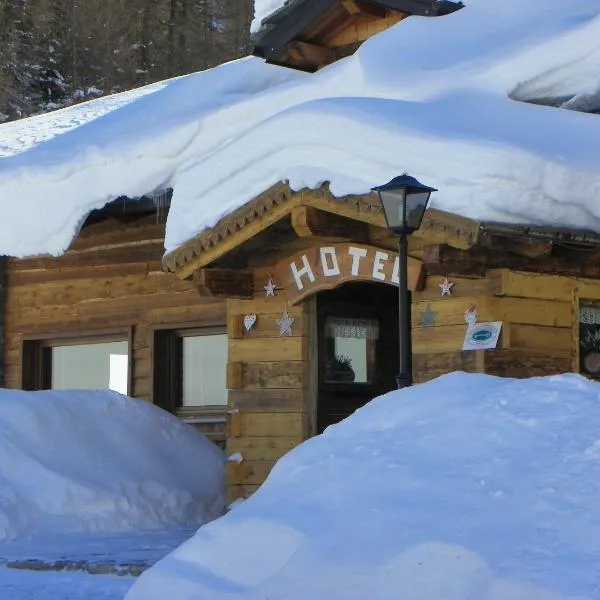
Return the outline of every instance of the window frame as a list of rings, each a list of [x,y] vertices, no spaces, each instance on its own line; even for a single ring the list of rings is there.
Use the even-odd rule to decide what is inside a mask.
[[[318,363],[318,381],[319,389],[336,391],[352,390],[356,391],[374,389],[380,382],[380,369],[377,363],[377,349],[381,340],[367,340],[367,373],[372,375],[371,380],[364,382],[339,382],[328,380],[326,376],[327,368],[327,361],[332,349],[333,338],[326,338],[325,328],[328,317],[339,318],[363,318],[375,320],[381,326],[379,316],[375,308],[361,306],[358,310],[356,306],[342,303],[329,303],[319,313],[318,323],[319,333]]]
[[[195,337],[213,335],[224,335],[228,337],[227,324],[220,322],[203,324],[189,323],[159,324],[151,327],[151,345],[150,397],[153,404],[188,422],[195,423],[201,423],[212,417],[222,418],[228,411],[228,403],[212,405],[182,406],[182,394],[181,390],[183,385],[182,368],[180,352],[176,346],[179,341],[186,337]],[[159,359],[159,354],[162,360],[165,354],[169,365],[166,374],[163,361]],[[159,396],[167,400],[158,401]],[[228,391],[226,376],[225,386]],[[226,368],[229,361],[227,355]],[[163,344],[162,353],[160,348]]]
[[[52,374],[52,355],[51,351],[52,347],[83,345],[89,345],[97,343],[128,342],[128,364],[127,395],[131,396],[133,389],[133,327],[126,327],[117,329],[84,331],[78,332],[51,332],[36,334],[25,334],[21,336],[20,347],[20,388],[27,391],[50,390]]]

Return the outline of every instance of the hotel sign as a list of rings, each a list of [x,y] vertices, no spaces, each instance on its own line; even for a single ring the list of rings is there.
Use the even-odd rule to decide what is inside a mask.
[[[398,286],[399,259],[397,253],[366,245],[344,243],[315,247],[297,254],[278,263],[276,267],[278,288],[284,289],[287,297],[293,304],[306,297],[320,291],[334,288],[344,283],[355,281],[365,281]],[[409,256],[408,269],[408,283],[411,290],[421,289],[423,276],[422,262]]]

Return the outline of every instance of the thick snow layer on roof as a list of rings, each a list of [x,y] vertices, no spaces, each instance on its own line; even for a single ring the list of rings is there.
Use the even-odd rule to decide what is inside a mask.
[[[251,33],[256,33],[261,28],[261,24],[264,19],[269,16],[277,10],[284,6],[287,0],[254,0],[254,18],[251,25]]]
[[[26,536],[57,534],[72,532],[115,532],[157,528],[169,525],[197,526],[222,514],[224,506],[224,455],[213,443],[189,425],[147,402],[132,399],[111,391],[49,391],[31,392],[0,390],[0,542]]]
[[[596,115],[522,103],[516,100],[558,99],[577,108],[600,109],[600,0],[473,0],[462,10],[440,18],[411,17],[366,42],[353,56],[311,75],[268,65],[257,59],[245,59],[138,91],[26,121],[0,126],[0,196],[6,208],[0,228],[0,252],[18,256],[44,252],[58,254],[66,249],[86,213],[121,195],[136,196],[170,186],[175,191],[167,223],[166,250],[171,250],[279,181],[288,181],[293,189],[318,186],[329,180],[333,194],[363,193],[405,171],[439,190],[432,201],[435,207],[474,218],[543,225],[600,229],[600,118]]]
[[[598,557],[600,550],[600,385],[574,375],[515,380],[456,372],[425,384],[382,396],[323,434],[306,442],[280,460],[260,490],[221,519],[200,528],[195,536],[144,574],[126,596],[126,600],[161,600],[167,595],[178,599],[245,600],[326,598],[330,600],[535,600],[598,599],[600,591]]]

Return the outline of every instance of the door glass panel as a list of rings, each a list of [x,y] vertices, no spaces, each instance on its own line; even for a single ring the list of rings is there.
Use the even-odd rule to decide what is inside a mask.
[[[372,382],[375,374],[375,344],[380,334],[377,319],[358,319],[329,317],[326,322],[326,343],[327,363],[325,380],[330,383],[348,383],[363,384]]]
[[[116,341],[108,342],[52,347],[52,374],[51,385],[52,389],[111,389],[127,395],[129,352],[128,341]]]
[[[226,382],[226,374],[228,343],[226,334],[187,336],[183,337],[183,394],[182,403],[184,407],[226,405],[228,398]]]
[[[588,305],[580,305],[579,334],[579,365],[580,373],[588,377],[596,379],[600,379],[600,306]]]

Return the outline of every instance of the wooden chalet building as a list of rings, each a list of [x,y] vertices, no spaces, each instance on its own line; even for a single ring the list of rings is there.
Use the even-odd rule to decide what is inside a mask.
[[[120,199],[91,214],[70,249],[60,258],[40,257],[4,260],[4,386],[11,388],[35,389],[109,386],[157,404],[194,424],[242,460],[228,463],[231,498],[247,495],[263,482],[277,458],[378,395],[394,388],[397,368],[397,241],[388,231],[375,194],[334,199],[326,188],[294,192],[279,183],[164,257],[164,224],[169,198]],[[517,378],[573,371],[600,378],[600,234],[479,222],[430,209],[420,230],[410,237],[409,279],[413,295],[412,319],[415,380],[421,382],[455,369]],[[436,15],[457,5],[419,0],[369,2],[362,0],[292,1],[270,19],[258,38],[256,52],[274,62],[311,70],[351,51],[365,38],[414,12]],[[496,348],[462,351],[466,330],[465,314],[475,311],[480,322],[502,322]]]

